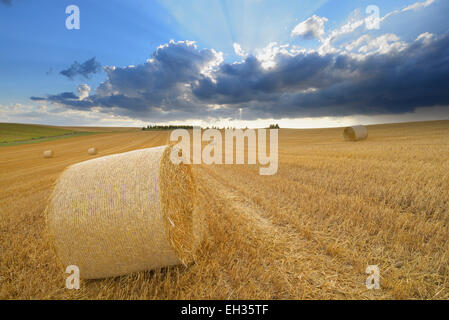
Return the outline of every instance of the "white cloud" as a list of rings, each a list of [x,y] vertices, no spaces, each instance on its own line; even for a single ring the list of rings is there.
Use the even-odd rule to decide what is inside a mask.
[[[340,50],[334,47],[333,44],[337,39],[344,35],[350,34],[363,27],[366,26],[367,20],[361,13],[359,9],[353,11],[346,22],[340,27],[330,31],[326,36],[324,30],[324,22],[323,24],[323,29],[317,28],[317,30],[322,30],[322,34],[316,37],[321,40],[322,44],[318,50],[318,54],[322,55],[341,52]],[[413,10],[415,11],[429,6],[435,2],[435,0],[427,0],[423,2],[417,2],[399,10],[395,10],[386,14],[385,16],[378,19],[379,23],[383,22],[390,17],[394,15]],[[319,18],[321,17],[314,16],[296,26],[292,32],[292,36],[295,33],[306,32],[306,27],[305,23],[315,17]],[[351,47],[355,46],[358,47],[357,42],[353,42],[345,46],[347,51],[352,51]],[[388,50],[384,43],[383,47],[386,51],[394,48],[398,49],[402,46],[396,44],[392,47],[388,45]],[[366,40],[366,37],[362,37],[355,41],[361,41]],[[367,47],[363,51],[369,51]],[[386,38],[382,39],[378,41],[386,40]]]
[[[368,35],[364,35],[355,40],[353,41],[352,41],[345,45],[345,49],[349,52],[355,50],[353,49],[359,48],[362,44],[370,41],[371,39],[372,38]]]
[[[428,44],[432,43],[431,42],[435,37],[435,35],[431,33],[427,32],[421,34],[417,37],[416,41],[420,41],[427,45]]]
[[[279,54],[294,56],[295,55],[306,52],[306,50],[296,46],[292,45],[280,45],[276,42],[271,42],[264,48],[255,50],[255,56],[260,63],[263,68],[266,69],[274,68],[276,65],[276,60]]]
[[[22,104],[2,105],[0,103],[0,115],[5,121],[13,123],[33,123],[55,125],[103,126],[134,126],[139,127],[145,125],[144,121],[124,116],[120,116],[108,113],[95,109],[87,111],[68,109],[58,106],[49,106],[45,104],[37,105],[26,105]]]
[[[327,36],[322,38],[323,45],[322,46],[321,53],[335,52],[335,50],[332,46],[332,43],[340,37],[344,35],[349,34],[365,26],[366,26],[366,18],[361,15],[359,10],[355,10],[351,15],[346,23],[340,27],[331,31]],[[383,22],[390,17],[398,14],[410,11],[415,11],[420,9],[425,8],[433,4],[436,0],[426,0],[426,1],[414,3],[402,9],[392,11],[388,13],[384,16],[379,19],[379,23]]]
[[[436,1],[434,0],[427,0],[423,2],[417,2],[410,5],[404,8],[399,10],[395,10],[389,13],[382,18],[382,20],[384,20],[389,17],[393,15],[398,14],[404,12],[410,11],[414,11],[427,7],[431,5]]]
[[[407,47],[406,43],[400,41],[399,37],[393,34],[385,34],[369,41],[366,45],[361,47],[359,50],[359,52],[367,54],[367,53],[374,54],[372,53],[379,54],[384,54],[388,53],[392,51],[401,51]]]
[[[352,42],[345,46],[345,49],[350,52],[358,48],[357,52],[364,55],[377,54],[386,54],[393,51],[401,51],[407,48],[407,43],[401,41],[397,35],[393,34],[384,34],[384,35],[374,38],[368,35],[364,35]]]
[[[387,13],[385,16],[380,19],[380,22],[383,22],[388,18],[395,15],[410,11],[417,11],[417,10],[425,8],[431,5],[436,1],[434,0],[427,0],[423,2],[417,2],[410,5],[404,8]]]
[[[242,57],[247,57],[248,55],[242,48],[240,44],[236,43],[234,43],[233,46],[235,54]]]
[[[325,33],[325,24],[328,20],[327,18],[318,16],[314,14],[313,16],[302,22],[295,27],[291,33],[292,37],[300,37],[306,39],[312,39],[314,38],[321,39]]]
[[[275,67],[276,64],[275,59],[278,54],[280,49],[277,43],[275,42],[271,42],[273,43],[268,44],[265,48],[256,50],[256,58],[260,61],[263,68],[267,69]]]
[[[218,52],[214,49],[210,49],[210,51],[213,56],[213,57],[209,62],[204,64],[204,66],[200,71],[201,74],[208,77],[214,82],[215,82],[214,75],[213,75],[215,70],[224,62],[224,56],[223,52]]]
[[[77,89],[79,94],[79,100],[83,100],[88,97],[91,90],[91,88],[86,84],[80,84]]]

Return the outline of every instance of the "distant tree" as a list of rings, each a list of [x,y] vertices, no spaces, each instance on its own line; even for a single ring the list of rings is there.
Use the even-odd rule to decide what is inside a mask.
[[[148,131],[155,131],[168,130],[183,129],[190,130],[194,128],[193,126],[183,125],[148,125],[145,129],[145,127],[141,130]]]

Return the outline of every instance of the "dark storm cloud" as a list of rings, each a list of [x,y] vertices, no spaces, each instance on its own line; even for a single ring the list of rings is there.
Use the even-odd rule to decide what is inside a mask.
[[[244,61],[232,64],[222,63],[212,71],[209,67],[218,59],[214,50],[198,50],[193,44],[172,42],[158,49],[147,63],[133,67],[117,68],[105,68],[108,78],[96,89],[96,93],[82,100],[72,93],[49,96],[45,99],[75,109],[87,109],[98,107],[118,115],[126,115],[142,119],[148,118],[181,120],[186,118],[235,117],[241,107],[244,119],[357,115],[400,114],[413,111],[418,107],[449,105],[449,34],[431,38],[425,37],[410,43],[402,50],[394,50],[366,55],[361,59],[345,53],[321,55],[314,53],[299,53],[295,54],[277,53],[274,58],[274,68],[264,69],[260,60],[251,56]]]
[[[33,96],[29,98],[34,101],[43,101],[47,100],[47,98],[41,97],[35,97]]]
[[[173,42],[165,46],[161,47],[152,55],[152,59],[146,63],[141,65],[122,68],[105,68],[108,76],[106,81],[97,89],[98,93],[104,96],[116,92],[134,97],[138,96],[147,101],[152,105],[158,106],[162,104],[172,105],[171,100],[178,100],[178,97],[186,93],[186,88],[185,84],[191,83],[197,80],[201,79],[201,70],[209,63],[215,59],[215,55],[213,51],[209,50],[198,51],[193,44],[185,43],[175,43]]]
[[[198,85],[195,86],[193,92],[198,98],[223,103],[232,104],[249,102],[253,100],[264,100],[269,98],[274,94],[296,92],[310,88],[320,88],[328,86],[336,82],[341,79],[346,71],[335,63],[334,57],[330,55],[325,56],[321,56],[316,53],[310,54],[302,54],[294,56],[286,55],[278,55],[276,60],[277,64],[274,69],[266,70],[262,68],[260,61],[253,57],[248,57],[244,63],[231,65],[227,64],[223,64],[215,74],[215,79],[203,78]]]
[[[449,35],[445,35],[428,43],[424,40],[417,40],[402,51],[393,51],[389,53],[369,55],[360,60],[345,54],[334,54],[321,56],[316,54],[299,54],[294,56],[279,54],[276,58],[276,67],[269,70],[263,70],[255,58],[247,59],[243,64],[233,65],[222,65],[216,74],[215,82],[205,77],[193,90],[194,94],[203,101],[235,105],[246,110],[244,114],[251,118],[270,118],[312,116],[335,116],[361,114],[399,114],[413,111],[418,107],[449,105]]]
[[[63,70],[59,73],[61,74],[69,78],[69,79],[73,79],[74,77],[79,75],[88,78],[90,74],[94,74],[100,71],[101,69],[101,63],[97,62],[95,57],[94,57],[90,59],[81,64],[76,61],[67,69]]]
[[[56,95],[49,95],[46,99],[46,101],[52,102],[69,106],[74,109],[84,110],[92,108],[94,105],[91,100],[86,99],[82,100],[72,92],[66,92]]]
[[[110,67],[104,68],[108,78],[96,89],[96,93],[82,100],[72,93],[65,93],[57,95],[51,95],[46,98],[47,101],[62,104],[69,108],[78,109],[92,108],[97,106],[121,115],[130,115],[141,118],[152,116],[167,119],[175,119],[180,115],[196,115],[204,112],[202,104],[190,102],[189,98],[194,98],[186,84],[199,80],[203,77],[201,71],[217,58],[215,50],[198,50],[192,43],[184,42],[170,43],[157,49],[148,62],[140,65],[120,68]]]

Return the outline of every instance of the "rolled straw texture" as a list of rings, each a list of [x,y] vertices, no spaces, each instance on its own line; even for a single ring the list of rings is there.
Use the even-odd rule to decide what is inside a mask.
[[[193,233],[202,231],[192,224],[198,222],[194,208],[195,183],[189,166],[171,164],[169,156],[170,148],[166,146],[135,151],[95,159],[73,165],[64,172],[57,182],[47,210],[47,223],[50,236],[63,267],[76,264],[80,269],[80,277],[86,279],[93,279],[117,276],[133,272],[153,269],[191,262],[201,236]]]
[[[44,151],[43,154],[44,158],[52,158],[54,154],[53,150],[46,150],[48,151]]]
[[[346,141],[358,141],[367,139],[368,135],[368,132],[366,127],[361,125],[357,126],[354,126],[345,128],[344,133],[344,137]]]

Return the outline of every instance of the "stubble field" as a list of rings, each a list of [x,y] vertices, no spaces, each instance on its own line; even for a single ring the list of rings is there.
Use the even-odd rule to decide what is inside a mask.
[[[198,188],[198,208],[204,215],[207,234],[195,264],[132,274],[111,279],[82,281],[80,290],[65,290],[65,270],[60,266],[46,237],[44,211],[54,182],[67,166],[88,159],[87,149],[93,145],[100,150],[96,157],[167,144],[169,132],[128,132],[104,133],[61,140],[0,148],[0,298],[7,299],[317,299],[449,299],[449,121],[369,126],[369,140],[355,143],[344,142],[341,129],[279,130],[279,170],[275,176],[260,176],[258,165],[193,166]],[[378,265],[381,273],[381,290],[368,290],[365,285],[367,265]],[[42,152],[48,149],[56,151],[53,159],[42,159]]]

